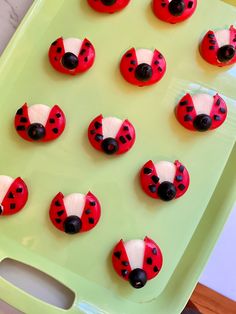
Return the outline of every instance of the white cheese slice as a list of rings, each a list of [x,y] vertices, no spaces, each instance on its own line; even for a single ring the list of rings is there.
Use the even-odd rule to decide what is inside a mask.
[[[176,171],[176,167],[174,164],[174,163],[166,161],[161,161],[157,163],[155,163],[155,168],[158,176],[160,180],[158,181],[161,183],[165,181],[167,181],[171,183],[173,183],[175,177]]]
[[[206,94],[195,94],[197,95],[193,95],[192,98],[197,115],[201,114],[205,114],[210,115],[211,110],[214,102],[214,98],[210,95]]]
[[[0,178],[0,204],[1,204],[5,196],[11,185],[14,181],[14,179],[8,176],[1,175]]]
[[[123,124],[123,121],[117,118],[113,117],[106,117],[108,118],[103,118],[102,121],[103,132],[103,136],[104,140],[106,138],[112,137],[110,138],[115,138],[120,129],[122,124]]]
[[[83,41],[77,38],[66,38],[68,39],[63,39],[65,53],[70,52],[77,56],[78,56],[82,45]]]
[[[33,123],[40,123],[44,126],[45,126],[49,116],[51,109],[51,108],[45,105],[41,104],[36,104],[29,107],[28,108],[28,114],[31,125]]]
[[[220,31],[215,31],[215,36],[218,43],[218,46],[221,47],[225,45],[229,45],[230,43],[230,31],[228,30],[218,30]]]
[[[143,264],[145,251],[145,243],[143,240],[139,240],[131,240],[124,243],[124,245],[129,261],[130,265],[132,270],[138,268],[143,268]]]
[[[78,193],[72,193],[74,194],[70,194],[64,197],[63,201],[66,209],[67,215],[68,216],[74,215],[79,217],[80,218],[81,218],[85,205],[86,200],[86,196],[82,194]]]
[[[145,63],[150,65],[152,64],[153,56],[154,55],[153,51],[146,49],[140,49],[136,50],[136,55],[138,63],[139,64]]]

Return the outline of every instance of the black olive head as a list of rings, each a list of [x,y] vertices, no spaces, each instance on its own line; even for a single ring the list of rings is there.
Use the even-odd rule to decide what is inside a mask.
[[[115,154],[118,150],[119,149],[119,145],[117,141],[113,138],[107,138],[103,140],[101,146],[104,152],[109,155]]]
[[[236,51],[234,47],[235,46],[229,45],[225,45],[221,47],[220,47],[217,53],[217,57],[220,62],[227,62],[233,59],[235,55]]]
[[[137,289],[144,287],[147,281],[147,277],[146,273],[143,269],[137,268],[131,271],[129,275],[129,281],[132,286]]]
[[[106,6],[111,6],[118,0],[101,0],[102,4]]]
[[[38,123],[34,123],[29,126],[27,131],[28,135],[31,139],[35,141],[40,140],[45,136],[46,132],[45,128],[42,124]]]
[[[71,70],[75,69],[78,65],[78,57],[72,53],[70,52],[68,52],[64,54],[61,61],[63,66],[67,69]]]
[[[170,13],[174,16],[181,16],[183,13],[185,9],[185,4],[183,0],[172,0],[169,4],[168,8]]]
[[[74,234],[79,233],[82,227],[82,223],[81,219],[78,216],[72,215],[66,218],[64,222],[64,231],[69,234]]]
[[[152,77],[153,73],[152,67],[148,64],[146,63],[142,63],[138,65],[135,71],[135,77],[140,81],[144,82],[148,81]]]
[[[176,189],[173,183],[167,182],[169,181],[164,181],[159,185],[158,190],[157,192],[161,200],[162,199],[164,201],[170,201],[174,199],[176,195]]]
[[[202,132],[206,131],[210,128],[212,124],[212,120],[210,116],[206,114],[199,114],[201,115],[197,115],[193,122],[194,128],[198,131]]]

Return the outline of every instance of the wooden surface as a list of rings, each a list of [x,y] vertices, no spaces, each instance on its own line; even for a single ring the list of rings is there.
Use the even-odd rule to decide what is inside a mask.
[[[233,301],[204,286],[205,285],[198,284],[194,291],[193,295],[191,297],[190,301],[187,306],[185,312],[184,310],[183,314],[191,313],[212,314],[236,314],[236,302]]]

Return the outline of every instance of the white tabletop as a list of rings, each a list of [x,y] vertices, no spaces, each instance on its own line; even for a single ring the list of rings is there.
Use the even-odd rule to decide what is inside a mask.
[[[200,280],[201,283],[236,301],[236,251],[235,247],[236,237],[236,206],[229,218],[229,219],[217,244],[205,269]],[[26,12],[33,1],[34,0],[0,0],[0,54],[1,54],[14,32]],[[8,309],[0,300],[0,313],[18,313],[18,311]]]

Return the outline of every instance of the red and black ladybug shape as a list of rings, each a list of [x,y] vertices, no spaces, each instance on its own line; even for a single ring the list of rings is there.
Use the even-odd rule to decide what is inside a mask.
[[[221,67],[229,65],[232,65],[236,63],[236,29],[233,25],[228,29],[216,31],[209,30],[204,37],[200,45],[200,52],[203,58],[209,63],[213,65]]]
[[[162,253],[159,247],[154,241],[147,237],[143,240],[132,240],[125,242],[121,239],[115,247],[112,254],[112,260],[113,266],[118,275],[122,277],[125,280],[129,281],[132,286],[137,289],[144,287],[147,281],[152,279],[158,275],[162,267],[163,261]]]
[[[24,181],[19,177],[15,179],[11,177],[2,175],[0,177],[0,215],[4,216],[5,215],[10,215],[15,214],[21,210],[25,205],[27,201],[28,197],[28,190],[26,185]]]
[[[208,130],[212,130],[217,128],[224,123],[227,116],[227,106],[224,100],[217,94],[213,96],[206,94],[196,94],[194,95],[186,94],[179,102],[176,109],[176,116],[179,122],[186,128],[192,131],[198,131],[203,132]]]
[[[130,150],[133,145],[135,141],[135,130],[133,126],[127,119],[123,121],[117,118],[113,117],[109,117],[103,118],[103,116],[99,114],[90,124],[88,130],[88,137],[91,144],[94,148],[109,155],[117,154],[116,155],[122,154]]]
[[[15,119],[15,128],[18,134],[24,139],[28,141],[35,142],[33,141],[41,142],[45,142],[53,140],[57,138],[61,135],[64,130],[66,122],[65,116],[63,112],[57,104],[51,108],[45,105],[41,104],[36,104],[28,107],[27,102],[16,112]]]
[[[154,13],[160,20],[173,24],[181,22],[189,18],[195,12],[197,5],[197,0],[153,0],[153,9]]]
[[[120,63],[120,70],[125,80],[134,85],[141,86],[146,86],[151,85],[161,80],[164,75],[166,71],[166,62],[164,56],[157,50],[152,51],[148,49],[138,49],[132,48],[126,52],[123,56]]]
[[[151,197],[156,199],[160,199],[164,201],[170,201],[177,198],[181,197],[188,189],[190,180],[188,171],[178,160],[173,163],[168,161],[161,161],[154,164],[150,159],[142,168],[140,174],[141,185],[145,193]]]
[[[95,10],[102,13],[114,13],[123,9],[129,4],[130,0],[88,0],[89,5]]]
[[[101,209],[100,204],[97,198],[89,191],[86,195],[78,193],[73,193],[66,196],[59,192],[52,201],[49,213],[51,221],[57,229],[69,234],[73,234],[85,232],[90,230],[95,227],[98,222],[100,218],[101,213]]]
[[[94,62],[95,56],[95,50],[91,42],[87,39],[81,40],[77,38],[68,38],[64,39],[61,37],[54,41],[51,45],[49,51],[49,58],[50,62],[54,69],[58,71],[66,74],[75,75],[86,71],[91,68]]]

